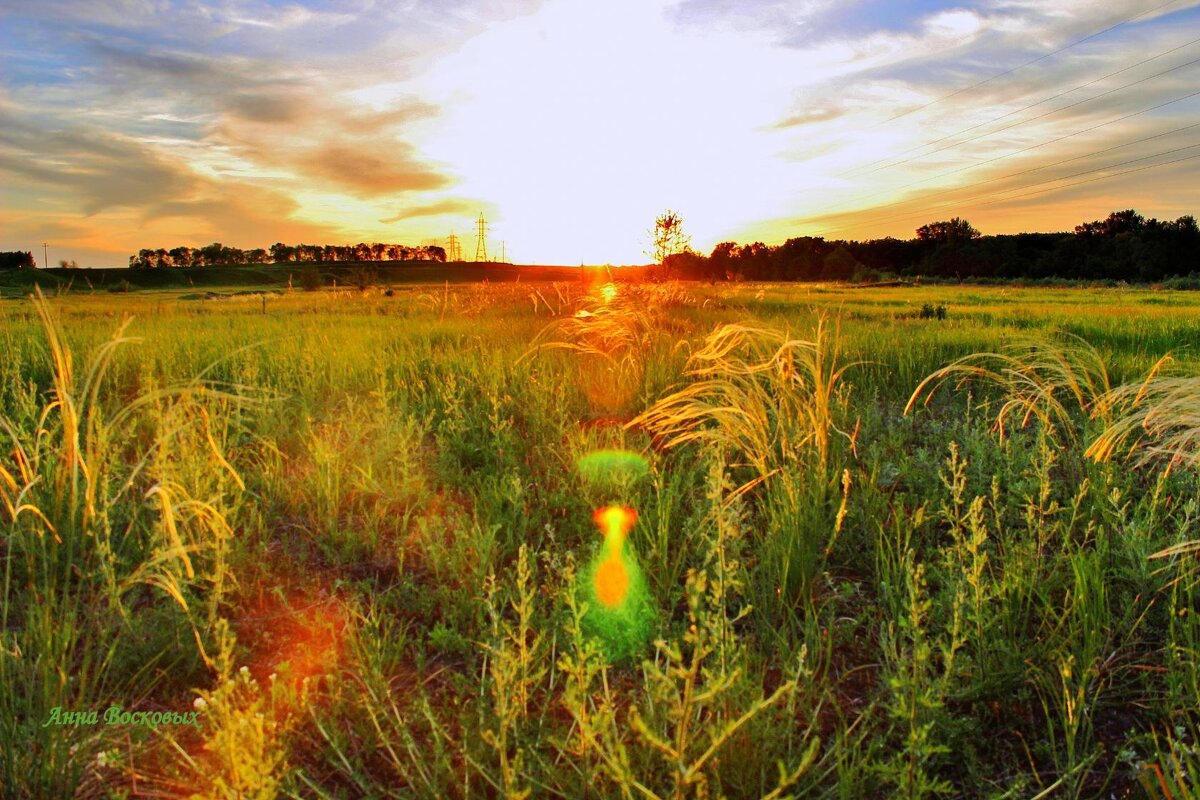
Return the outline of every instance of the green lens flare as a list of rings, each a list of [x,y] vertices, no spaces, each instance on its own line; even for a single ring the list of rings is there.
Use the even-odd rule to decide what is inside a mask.
[[[584,480],[591,483],[631,481],[643,476],[649,472],[649,465],[645,458],[638,454],[629,451],[616,449],[604,449],[588,453],[577,460],[577,469]]]
[[[636,519],[636,512],[629,508],[607,507],[596,512],[594,518],[604,532],[604,538],[592,560],[580,575],[576,589],[578,598],[587,608],[582,621],[584,633],[598,640],[604,653],[611,662],[630,660],[645,650],[653,631],[655,616],[644,575],[626,539],[626,534]]]

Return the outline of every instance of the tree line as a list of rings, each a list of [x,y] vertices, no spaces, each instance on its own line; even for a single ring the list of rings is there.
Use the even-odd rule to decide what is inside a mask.
[[[4,251],[0,253],[0,269],[31,269],[35,267],[36,263],[31,251]]]
[[[434,245],[416,246],[382,243],[360,243],[352,245],[317,245],[305,244],[289,245],[279,242],[266,249],[258,248],[245,250],[215,242],[204,247],[196,248],[181,246],[169,249],[161,248],[155,249],[143,248],[135,255],[129,256],[129,268],[137,269],[280,263],[364,262],[373,261],[447,261],[444,248]]]
[[[1082,223],[1073,232],[1012,234],[984,236],[965,219],[956,218],[920,226],[911,240],[888,238],[859,241],[807,236],[790,238],[780,245],[719,243],[708,256],[687,250],[666,256],[661,262],[671,275],[712,280],[836,280],[871,281],[920,276],[957,279],[1033,279],[1050,278],[1147,282],[1200,273],[1200,230],[1194,217],[1185,215],[1173,221],[1148,219],[1132,210],[1112,212],[1106,219]]]

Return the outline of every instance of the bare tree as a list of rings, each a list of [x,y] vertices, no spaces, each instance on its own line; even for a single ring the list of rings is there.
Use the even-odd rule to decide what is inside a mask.
[[[654,227],[649,231],[651,247],[647,252],[655,261],[661,264],[669,256],[690,251],[690,236],[684,232],[682,218],[677,212],[668,209],[656,219]]]

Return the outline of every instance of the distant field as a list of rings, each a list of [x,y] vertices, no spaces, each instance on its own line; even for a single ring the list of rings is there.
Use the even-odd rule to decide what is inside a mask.
[[[172,282],[121,293],[67,279],[39,305],[6,277],[0,309],[0,495],[5,583],[0,669],[0,777],[12,796],[395,797],[1190,797],[1200,790],[1200,585],[1193,542],[1200,539],[1193,410],[1200,401],[1200,294],[1142,289],[581,283],[578,268],[490,269],[486,285],[436,265],[397,267],[378,288],[287,291],[277,272],[170,276]],[[637,510],[627,545],[646,582],[645,632],[597,626],[588,564],[603,553],[594,511],[612,505]],[[134,712],[202,712],[203,725],[43,724],[60,710],[103,712],[114,704]],[[596,450],[623,450],[598,478],[578,465]],[[922,381],[959,359],[989,352],[934,381]]]
[[[0,296],[20,296],[39,285],[46,291],[69,288],[77,292],[97,291],[120,292],[185,288],[242,287],[285,288],[291,283],[299,289],[309,272],[319,284],[331,287],[335,285],[350,286],[365,282],[379,285],[442,282],[580,281],[581,267],[516,265],[493,263],[445,263],[424,261],[386,262],[314,262],[131,270],[126,268],[9,270],[0,270]],[[592,277],[607,272],[604,267],[587,267],[583,272]],[[633,274],[641,273],[641,268],[622,268]]]

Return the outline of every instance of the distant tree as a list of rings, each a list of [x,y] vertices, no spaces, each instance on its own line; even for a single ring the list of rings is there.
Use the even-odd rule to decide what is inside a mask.
[[[827,254],[823,260],[822,278],[826,280],[849,280],[854,277],[855,273],[862,270],[862,265],[851,253],[843,242]]]
[[[821,278],[824,268],[824,258],[835,249],[835,245],[821,237],[792,237],[776,248],[772,254],[772,260],[776,262],[773,271],[779,278],[790,280],[816,280]]]
[[[676,211],[668,210],[656,218],[654,226],[649,232],[651,244],[651,248],[647,253],[658,263],[663,263],[667,256],[690,251],[690,237],[684,232],[682,218]]]
[[[979,238],[982,233],[973,227],[967,220],[955,217],[950,220],[934,222],[922,226],[916,230],[917,239],[922,241],[941,244],[948,243],[952,244],[964,242]]]
[[[155,255],[155,251],[148,248],[141,248],[135,256],[131,256],[129,262],[130,269],[149,269],[157,266],[157,259]]]
[[[714,248],[710,255],[711,260],[723,262],[730,260],[738,247],[737,243],[729,241],[718,243]]]
[[[665,256],[662,265],[667,276],[674,278],[693,279],[704,279],[709,277],[708,259],[701,255],[690,250]]]
[[[266,250],[262,248],[255,248],[245,252],[245,262],[249,264],[257,264],[266,263],[268,258],[268,254]]]
[[[0,253],[0,269],[31,269],[35,267],[36,263],[31,251],[5,251]]]
[[[194,261],[194,254],[192,248],[185,246],[181,246],[170,249],[168,253],[172,266],[179,267],[189,267],[193,265]]]
[[[1145,218],[1132,209],[1114,212],[1102,223],[1104,236],[1113,237],[1126,233],[1134,233],[1142,231],[1146,225]]]
[[[735,272],[734,261],[734,255],[737,249],[737,243],[726,241],[718,244],[714,247],[709,257],[708,269],[710,276],[723,280],[732,279]]]
[[[280,242],[278,242],[270,246],[269,250],[271,261],[275,263],[282,263],[292,261],[295,256],[295,248]]]
[[[742,246],[738,251],[737,255],[740,271],[746,278],[753,280],[762,280],[769,279],[769,264],[770,250],[763,242],[754,242],[754,243]]]
[[[224,246],[218,242],[214,242],[201,248],[197,251],[198,259],[198,266],[212,266],[221,263],[224,250]]]

